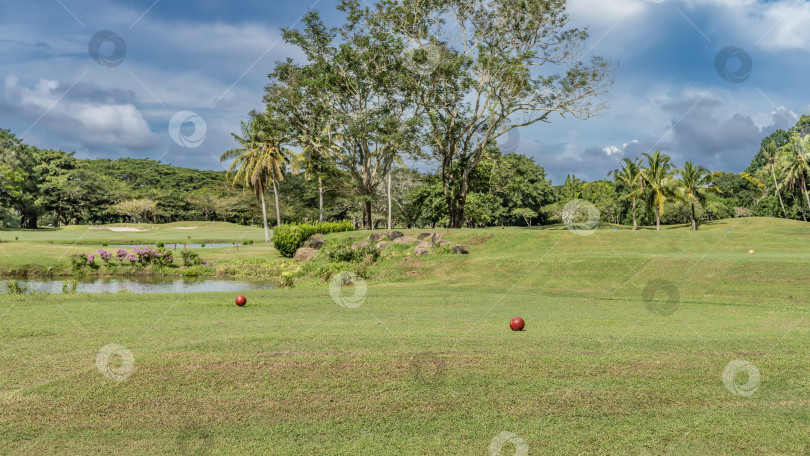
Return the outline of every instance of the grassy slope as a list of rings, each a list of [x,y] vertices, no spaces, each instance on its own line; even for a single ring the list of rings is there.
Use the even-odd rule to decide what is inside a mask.
[[[0,296],[0,454],[119,452],[129,454],[486,454],[490,442],[501,430],[515,433],[527,442],[530,454],[796,454],[806,450],[810,431],[809,318],[810,231],[804,223],[767,219],[745,219],[706,225],[696,234],[684,229],[639,232],[602,230],[586,238],[556,229],[459,230],[446,236],[472,245],[472,254],[396,258],[375,266],[365,302],[355,310],[335,305],[325,283],[310,280],[293,288],[251,292],[247,308],[235,308],[230,295],[154,295]],[[121,384],[106,379],[95,368],[96,352],[109,342],[124,345],[135,354],[135,373]],[[720,373],[734,358],[754,362],[763,377],[758,391],[751,397],[736,396],[724,388]],[[673,315],[663,316],[648,311],[640,295],[646,285],[670,281],[679,292],[680,301]],[[528,330],[516,334],[507,329],[508,320],[516,314],[525,317]]]

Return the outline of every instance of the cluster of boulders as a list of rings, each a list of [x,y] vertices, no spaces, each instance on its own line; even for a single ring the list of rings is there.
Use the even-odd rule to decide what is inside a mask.
[[[392,231],[390,232],[372,233],[367,240],[356,241],[352,245],[352,249],[364,248],[374,245],[375,248],[381,250],[393,243],[417,243],[414,249],[414,253],[419,256],[429,253],[430,249],[434,247],[446,247],[451,249],[454,253],[461,254],[469,254],[469,250],[466,246],[442,240],[442,235],[438,233],[421,233],[415,238],[398,231]],[[298,261],[307,261],[313,258],[324,243],[323,235],[318,234],[313,236],[305,242],[303,246],[296,251],[294,259]]]

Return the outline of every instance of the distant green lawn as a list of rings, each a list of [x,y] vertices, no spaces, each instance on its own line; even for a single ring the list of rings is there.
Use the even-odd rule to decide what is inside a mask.
[[[683,227],[659,231],[604,228],[589,236],[577,236],[559,227],[440,231],[448,239],[470,245],[471,255],[435,254],[386,260],[373,267],[366,298],[358,308],[341,307],[330,297],[328,284],[312,278],[291,288],[249,292],[246,308],[233,306],[233,294],[0,296],[0,454],[151,454],[484,455],[500,432],[512,432],[525,442],[529,454],[802,454],[810,449],[810,317],[810,224],[774,219],[736,219],[702,226],[696,234]],[[106,344],[124,345],[134,356],[134,370],[119,383],[104,376],[95,365],[98,352]],[[749,361],[762,377],[751,397],[734,394],[724,386],[723,369],[734,360]],[[524,332],[510,332],[507,322],[518,314],[528,323]],[[46,244],[49,236],[30,232],[30,245]],[[665,290],[677,293],[677,302],[661,302]],[[643,298],[645,288],[656,297],[651,303]],[[736,375],[735,384],[747,383],[745,374]],[[253,239],[263,240],[261,230],[252,229]],[[512,455],[514,448],[506,444],[502,455]],[[68,242],[62,230],[53,234]],[[335,236],[365,236],[357,232]]]

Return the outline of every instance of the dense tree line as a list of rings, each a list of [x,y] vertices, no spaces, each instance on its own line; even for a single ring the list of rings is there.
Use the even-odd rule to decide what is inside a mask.
[[[254,199],[224,182],[224,172],[205,171],[181,168],[151,160],[126,158],[119,159],[80,160],[72,153],[41,149],[25,144],[8,130],[0,130],[0,207],[4,225],[34,228],[45,225],[90,224],[121,222],[167,222],[183,220],[223,220],[241,223],[260,222],[260,210]]]

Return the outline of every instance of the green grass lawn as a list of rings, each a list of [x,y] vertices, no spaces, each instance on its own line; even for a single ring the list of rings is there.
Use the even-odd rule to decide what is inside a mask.
[[[118,295],[50,295],[0,296],[0,454],[144,454],[484,455],[501,432],[515,433],[531,454],[805,454],[810,448],[810,302],[810,224],[774,219],[736,219],[705,225],[696,233],[682,227],[660,231],[605,228],[583,238],[558,227],[443,231],[445,238],[470,245],[471,255],[434,254],[386,259],[372,267],[365,298],[357,309],[340,306],[330,296],[329,284],[313,278],[290,288],[249,292],[247,307],[235,307],[232,294]],[[751,396],[735,394],[724,385],[723,370],[733,360],[747,360],[759,371],[760,380]],[[131,372],[115,356],[105,372],[130,374],[119,382],[104,375],[96,365],[99,350],[109,344],[120,344],[133,354]],[[528,323],[524,332],[510,332],[507,322],[518,314]],[[35,246],[48,240],[46,231],[24,239]],[[744,372],[725,380],[746,384]],[[502,455],[514,454],[513,446],[505,445]],[[356,232],[332,235],[338,237],[365,235]],[[661,301],[669,290],[675,302]]]

